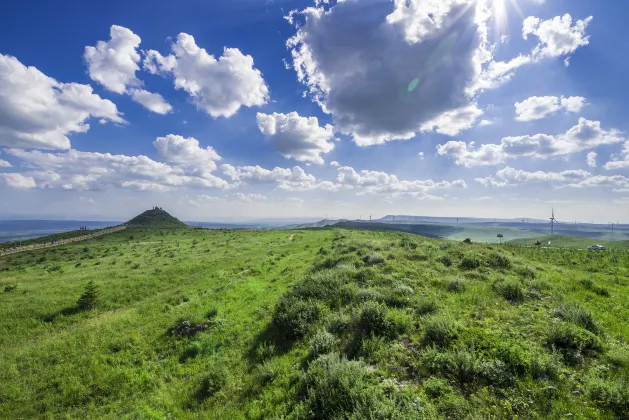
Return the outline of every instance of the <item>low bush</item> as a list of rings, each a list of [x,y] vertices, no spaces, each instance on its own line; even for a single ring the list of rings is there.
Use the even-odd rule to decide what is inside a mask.
[[[456,278],[451,278],[453,279],[448,279],[444,282],[446,290],[453,292],[459,293],[465,291],[466,285],[465,287],[465,283],[462,279]]]
[[[613,412],[619,418],[627,418],[629,411],[629,380],[625,377],[623,378],[609,379],[593,378],[588,381],[586,389],[589,396],[598,405]]]
[[[389,320],[387,316],[387,309],[385,305],[373,302],[367,302],[362,308],[359,318],[358,325],[359,331],[362,337],[379,336],[387,338],[394,338],[396,334],[396,329],[394,323]]]
[[[359,303],[367,302],[372,301],[380,302],[384,300],[384,298],[381,292],[375,289],[371,288],[363,288],[359,290],[354,294],[354,300]]]
[[[555,311],[556,316],[568,322],[570,322],[583,328],[597,335],[600,331],[594,316],[590,310],[577,303],[567,303],[559,306]]]
[[[363,262],[368,266],[371,266],[384,263],[385,259],[383,255],[379,253],[375,252],[372,252],[368,254],[363,258]]]
[[[321,307],[320,303],[314,300],[302,300],[290,294],[281,297],[275,308],[272,318],[272,322],[277,328],[282,337],[289,340],[297,339],[303,337],[307,332],[311,324],[316,321],[321,317]]]
[[[313,337],[310,345],[310,349],[311,355],[315,357],[332,352],[335,348],[338,342],[335,336],[330,333],[324,329],[319,329]]]
[[[395,395],[386,396],[383,390],[367,372],[363,364],[358,361],[349,361],[341,358],[336,352],[322,356],[310,363],[308,369],[301,382],[302,395],[305,408],[303,414],[297,415],[298,418],[317,419],[383,419],[388,418],[411,419],[412,413],[417,414],[416,410],[409,405],[399,404]]]
[[[415,313],[420,316],[433,313],[439,310],[439,305],[438,305],[436,297],[432,296],[428,296],[420,299],[420,300],[415,309]]]
[[[506,300],[512,302],[522,302],[525,298],[525,292],[521,284],[517,281],[510,279],[504,280],[494,283],[493,288],[495,292]]]
[[[458,337],[460,328],[458,324],[454,320],[447,316],[441,316],[437,315],[427,319],[423,324],[424,336],[424,343],[431,343],[440,346],[445,346],[449,344]]]
[[[581,353],[601,350],[602,346],[601,342],[596,335],[587,330],[572,324],[561,322],[552,325],[547,330],[545,343],[548,347],[556,349],[571,360],[575,360],[580,359]]]
[[[267,342],[261,342],[256,349],[256,354],[259,360],[264,361],[268,360],[274,356],[276,351],[275,346],[274,344]]]
[[[488,260],[488,264],[492,267],[494,268],[507,269],[511,267],[511,262],[509,258],[508,258],[504,255],[500,253],[494,252],[489,256]]]
[[[459,267],[464,270],[472,270],[480,268],[482,266],[482,262],[480,258],[474,255],[470,255],[463,257]]]
[[[452,258],[448,255],[443,255],[441,256],[436,258],[436,261],[442,264],[447,267],[451,267],[453,264]]]
[[[428,378],[423,384],[423,388],[426,395],[432,399],[441,398],[453,392],[452,387],[445,380],[438,378]]]
[[[221,365],[215,364],[211,369],[209,373],[205,376],[197,393],[197,397],[201,400],[211,397],[221,390],[225,385],[227,381],[228,376],[226,370]]]

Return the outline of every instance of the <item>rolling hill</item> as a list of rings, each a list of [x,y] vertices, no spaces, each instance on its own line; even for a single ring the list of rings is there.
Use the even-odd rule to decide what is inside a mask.
[[[151,208],[153,209],[148,210],[133,218],[126,223],[128,227],[166,228],[186,228],[190,227],[178,219],[170,215],[169,213],[158,207]]]

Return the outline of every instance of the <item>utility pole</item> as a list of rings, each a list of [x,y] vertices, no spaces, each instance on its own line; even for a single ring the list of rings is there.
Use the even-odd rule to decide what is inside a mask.
[[[459,227],[459,218],[456,218],[457,222],[457,227]]]
[[[370,214],[369,220],[370,224],[372,221],[372,217]]]

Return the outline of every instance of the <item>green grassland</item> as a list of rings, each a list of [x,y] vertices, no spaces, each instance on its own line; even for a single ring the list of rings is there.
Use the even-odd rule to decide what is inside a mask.
[[[543,236],[513,240],[508,242],[509,245],[524,246],[534,246],[537,242],[541,243],[543,247],[566,248],[576,248],[585,249],[592,245],[602,245],[609,248],[613,248],[624,249],[629,248],[629,241],[625,240],[617,241],[603,241],[587,238],[563,235],[545,235]]]
[[[399,233],[335,229],[268,231],[130,229],[84,242],[3,257],[0,268],[0,419],[44,418],[353,419],[565,418],[626,418],[629,408],[629,252],[615,248],[597,254],[567,249],[466,244]],[[94,310],[77,306],[77,301],[91,280],[100,292]]]
[[[69,239],[82,236],[101,231],[102,229],[90,229],[92,230],[84,231],[77,230],[58,233],[45,236],[27,239],[21,241],[17,241],[2,243],[0,243],[0,249],[9,248],[20,245],[24,246],[33,244],[48,243],[52,241],[59,241],[65,239]]]

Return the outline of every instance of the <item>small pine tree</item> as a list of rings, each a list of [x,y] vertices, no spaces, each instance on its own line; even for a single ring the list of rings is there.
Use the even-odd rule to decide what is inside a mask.
[[[91,279],[87,285],[84,291],[79,298],[77,302],[77,309],[86,311],[94,309],[97,303],[98,299],[99,292],[97,287]]]

